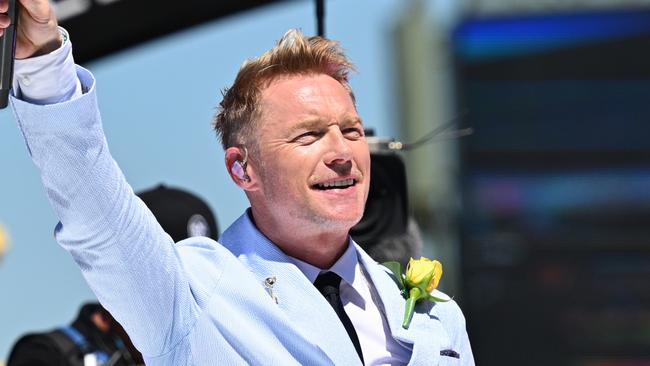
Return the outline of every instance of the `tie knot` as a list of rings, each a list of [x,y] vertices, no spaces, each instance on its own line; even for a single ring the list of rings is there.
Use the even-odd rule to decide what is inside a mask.
[[[322,293],[329,293],[335,291],[338,293],[341,281],[341,277],[333,272],[330,271],[319,274],[314,283],[314,286]]]

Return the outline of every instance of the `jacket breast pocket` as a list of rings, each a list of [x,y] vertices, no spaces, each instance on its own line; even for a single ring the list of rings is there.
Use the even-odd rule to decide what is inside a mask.
[[[438,365],[441,366],[453,366],[460,365],[460,355],[455,351],[451,349],[445,349],[440,351],[440,360]]]

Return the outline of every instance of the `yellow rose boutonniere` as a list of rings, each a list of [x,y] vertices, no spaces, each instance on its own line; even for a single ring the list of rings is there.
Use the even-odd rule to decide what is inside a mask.
[[[407,266],[405,274],[402,272],[400,263],[391,261],[382,264],[392,271],[404,297],[407,298],[404,317],[402,327],[408,329],[413,315],[415,306],[418,301],[423,299],[434,302],[445,302],[451,300],[448,296],[436,290],[443,272],[442,265],[439,261],[422,257],[417,260],[411,258]]]

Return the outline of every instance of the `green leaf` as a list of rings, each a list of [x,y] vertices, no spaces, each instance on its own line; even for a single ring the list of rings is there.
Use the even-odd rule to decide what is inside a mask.
[[[429,301],[438,302],[447,302],[451,300],[451,298],[447,295],[442,292],[437,290],[438,289],[434,289],[428,296],[427,298]]]
[[[388,261],[388,262],[381,263],[392,272],[394,276],[394,279],[400,289],[404,294],[405,292],[405,287],[403,281],[403,276],[402,272],[401,265],[399,262],[395,261]]]
[[[442,298],[429,295],[428,299],[430,300],[428,301],[439,302],[447,302],[451,300],[451,298]]]

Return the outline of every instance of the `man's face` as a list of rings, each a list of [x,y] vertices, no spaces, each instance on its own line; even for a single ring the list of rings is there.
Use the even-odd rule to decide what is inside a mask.
[[[273,221],[305,230],[342,229],[348,230],[361,219],[368,193],[370,178],[370,156],[361,121],[348,91],[336,80],[324,74],[310,74],[283,77],[275,80],[261,92],[261,116],[258,135],[259,152],[260,200],[267,214],[273,215]]]

